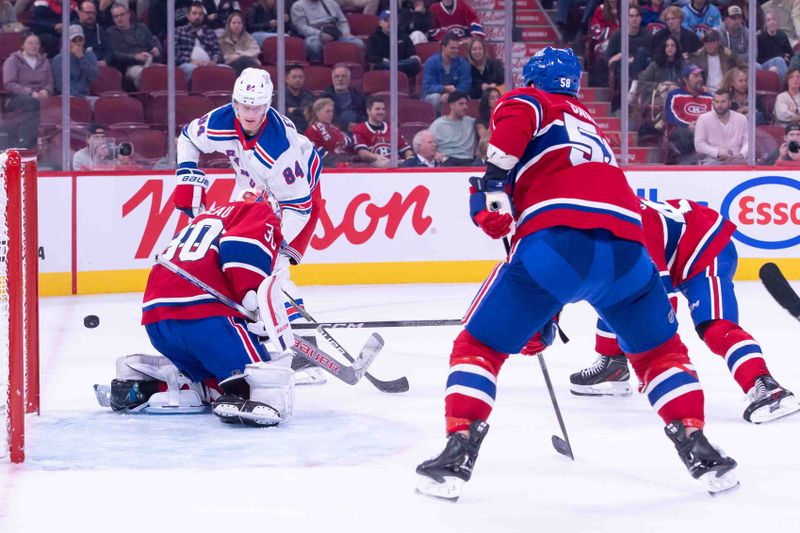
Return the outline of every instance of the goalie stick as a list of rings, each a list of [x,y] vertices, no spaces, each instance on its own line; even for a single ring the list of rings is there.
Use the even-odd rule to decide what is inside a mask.
[[[329,329],[347,329],[370,328],[391,328],[414,327],[432,327],[462,325],[461,319],[428,319],[426,320],[377,321],[351,322],[312,322],[308,323],[292,324],[292,329],[317,329],[317,327],[323,327]]]
[[[779,268],[775,263],[769,262],[760,267],[759,276],[763,284],[772,297],[797,320],[800,320],[800,297],[791,286]]]
[[[305,319],[313,325],[315,330],[318,332],[347,359],[352,362],[353,360],[349,353],[324,329],[327,325],[316,322],[310,314],[290,295],[284,290],[284,294],[290,303],[301,315]],[[403,376],[394,380],[386,381],[379,380],[367,372],[365,376],[376,388],[382,392],[393,393],[400,393],[409,391],[409,383],[407,378]],[[292,325],[293,329],[296,327]]]
[[[549,375],[544,358],[540,351],[537,355],[545,382],[563,437],[563,438],[556,435],[551,435],[551,442],[555,450],[559,453],[573,460],[574,462],[574,457],[564,422]],[[503,237],[503,242],[507,255],[510,254],[511,246],[507,237]],[[569,340],[558,325],[556,324],[560,337],[565,344]]]
[[[354,385],[359,381],[382,348],[384,343],[383,339],[377,334],[372,333],[356,359],[348,358],[354,364],[350,366],[340,364],[337,360],[298,336],[294,336],[295,344],[291,349],[294,354],[308,360],[347,384]],[[258,320],[255,314],[175,264],[158,256],[156,262],[212,296],[222,303],[242,314],[252,321]]]

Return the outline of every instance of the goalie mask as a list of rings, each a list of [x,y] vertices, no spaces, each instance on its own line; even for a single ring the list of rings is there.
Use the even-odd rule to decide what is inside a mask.
[[[278,219],[281,220],[281,211],[279,203],[268,188],[262,185],[253,187],[242,190],[236,197],[235,201],[247,203],[265,203],[270,206]]]

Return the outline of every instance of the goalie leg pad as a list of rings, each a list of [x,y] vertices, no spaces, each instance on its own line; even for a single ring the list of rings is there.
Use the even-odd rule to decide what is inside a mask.
[[[220,387],[225,393],[213,403],[213,411],[223,422],[244,424],[254,426],[274,426],[281,422],[286,422],[292,417],[294,396],[294,374],[290,367],[290,360],[287,358],[277,362],[251,364],[246,367],[244,373],[233,376],[220,383]]]
[[[289,352],[294,345],[294,336],[287,316],[279,276],[272,275],[261,283],[257,291],[258,310],[259,318],[263,322],[270,341],[279,352]]]

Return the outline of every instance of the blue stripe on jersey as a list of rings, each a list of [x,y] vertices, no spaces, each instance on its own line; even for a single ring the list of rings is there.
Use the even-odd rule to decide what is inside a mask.
[[[255,244],[244,241],[223,238],[220,242],[220,264],[223,269],[229,264],[235,263],[251,265],[269,275],[272,270],[272,256],[263,248]]]
[[[449,374],[446,386],[449,387],[456,385],[467,387],[479,390],[490,396],[493,400],[496,399],[496,386],[492,381],[485,377],[477,374],[463,371],[454,371]]]
[[[671,392],[685,385],[699,382],[698,378],[686,372],[678,372],[664,380],[648,393],[648,399],[653,406],[657,405],[660,399]]]
[[[258,145],[265,151],[268,156],[277,161],[280,156],[289,148],[289,142],[284,119],[274,108],[270,107],[267,113],[267,123],[257,141]],[[254,153],[259,153],[254,149]],[[272,167],[271,163],[268,168]]]
[[[747,344],[737,349],[728,357],[726,362],[729,369],[732,373],[737,362],[748,355],[753,354],[762,354],[761,348],[757,343],[753,342],[752,344]]]
[[[561,202],[548,205],[532,211],[521,221],[517,225],[517,229],[536,216],[548,211],[559,209],[567,209],[589,213],[613,216],[625,222],[634,224],[640,227],[642,226],[641,221],[631,216],[627,216],[622,213],[609,209],[605,209],[597,207],[585,206],[567,202]]]
[[[235,131],[234,121],[235,119],[235,113],[232,104],[229,103],[213,110],[209,113],[209,117],[207,123],[207,129],[221,131]]]
[[[557,147],[567,147],[571,143],[567,132],[562,123],[552,122],[545,132],[536,134],[532,141],[528,143],[522,156],[514,169],[515,176],[522,169],[530,164],[531,160],[541,155],[544,151],[553,149]]]
[[[273,165],[272,164],[268,162],[261,156],[257,150],[253,150],[253,153],[257,160],[268,169],[272,169]]]
[[[142,307],[143,312],[151,311],[157,308],[166,307],[187,307],[197,305],[202,305],[210,303],[219,303],[216,298],[210,296],[205,298],[194,299],[190,301],[162,301]]]
[[[708,248],[715,240],[724,227],[724,219],[720,214],[715,223],[716,225],[713,231],[710,235],[706,234],[707,238],[701,247],[696,253],[692,262],[685,271],[687,276],[693,269],[695,264],[703,255]]]
[[[660,215],[660,218],[666,227],[665,258],[668,266],[671,266],[671,263],[676,253],[679,242],[683,232],[684,224],[665,216]]]
[[[214,135],[209,133],[207,136],[208,139],[215,141],[225,141],[236,140],[239,138],[235,135]]]
[[[316,188],[318,184],[321,171],[321,157],[315,148],[312,147],[312,151],[308,161],[307,172],[307,179],[309,183],[309,189],[313,192]]]
[[[541,127],[542,119],[542,111],[540,103],[533,96],[525,94],[519,94],[508,98],[509,100],[516,99],[524,101],[532,105],[536,109],[537,117],[537,123],[535,128],[534,133],[538,132]]]
[[[289,321],[292,322],[298,319],[302,318],[302,316],[298,310],[289,302],[285,302],[285,307]],[[300,307],[304,307],[304,303],[303,298],[298,298],[295,300]]]

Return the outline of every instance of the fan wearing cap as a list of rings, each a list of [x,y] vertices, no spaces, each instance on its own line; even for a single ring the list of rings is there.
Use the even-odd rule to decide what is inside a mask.
[[[764,163],[768,165],[773,164],[779,166],[800,166],[800,124],[793,124],[786,126],[782,144],[771,153]]]
[[[665,117],[671,128],[669,138],[674,147],[675,151],[687,157],[693,156],[694,150],[694,130],[697,119],[702,114],[711,110],[712,97],[707,91],[704,85],[703,72],[698,66],[690,63],[685,65],[681,71],[679,88],[670,91],[665,102]]]
[[[221,191],[206,198],[210,182],[198,165],[200,154],[217,152],[227,155],[235,175],[237,191],[259,185],[266,186],[279,202],[282,212],[282,233],[285,239],[278,262],[285,266],[288,262],[299,263],[308,245],[319,214],[320,191],[317,187],[321,168],[320,159],[310,140],[297,132],[293,122],[270,107],[273,93],[273,85],[268,73],[263,69],[246,68],[237,79],[233,88],[232,102],[213,110],[184,127],[178,140],[177,159],[177,185],[174,196],[175,207],[191,217],[196,216],[212,205],[227,202],[231,191]]]
[[[689,61],[696,65],[706,73],[706,86],[709,91],[713,93],[720,87],[724,74],[732,68],[736,67],[746,69],[746,62],[742,60],[727,48],[721,46],[721,38],[718,31],[711,29],[705,33],[702,40],[703,46],[700,50],[691,55]]]
[[[69,84],[71,96],[89,97],[90,91],[90,84],[98,77],[99,71],[97,58],[93,52],[85,49],[85,40],[82,26],[78,24],[69,25],[68,33],[70,42],[69,50],[70,64],[70,77]],[[54,84],[57,93],[62,95],[63,91],[62,69],[63,53],[59,53],[52,60]]]
[[[731,5],[727,9],[723,22],[719,29],[722,46],[729,49],[741,59],[746,61],[748,53],[748,29],[744,21],[742,7],[735,5]]]
[[[380,15],[377,28],[369,37],[366,44],[365,58],[373,70],[389,70],[390,48],[390,38],[391,16],[389,10],[384,10]],[[415,46],[408,34],[398,33],[398,70],[406,73],[409,77],[414,78],[419,72],[421,68],[420,58],[416,54]]]

